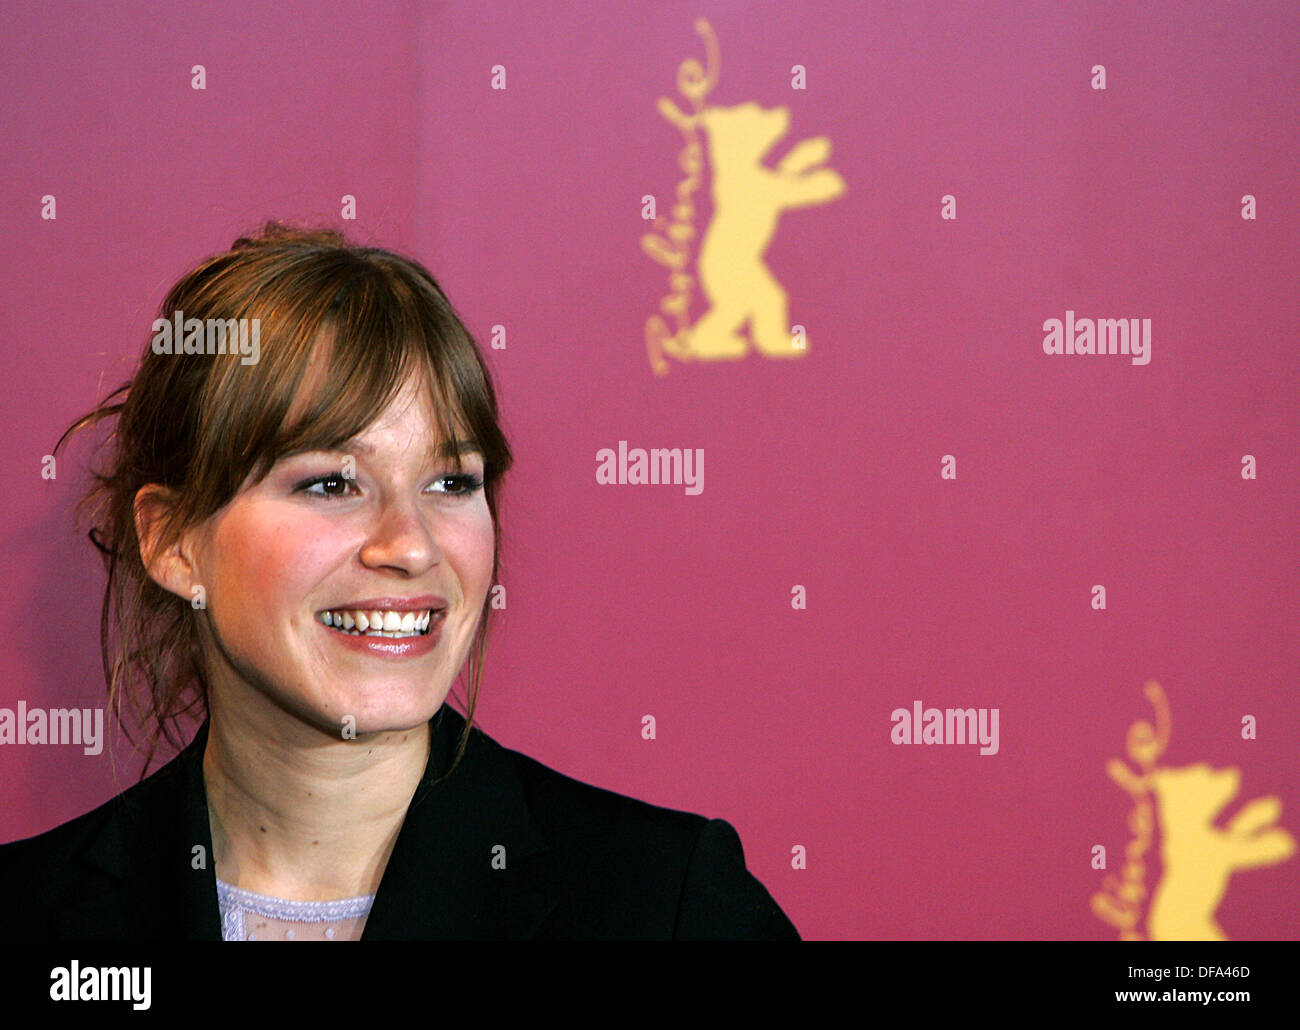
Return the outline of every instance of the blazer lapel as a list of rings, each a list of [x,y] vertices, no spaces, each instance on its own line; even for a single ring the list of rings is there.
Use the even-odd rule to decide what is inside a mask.
[[[207,738],[207,722],[203,723],[191,744],[155,775],[115,800],[115,818],[109,819],[80,856],[89,873],[79,881],[80,889],[54,920],[61,936],[69,939],[113,941],[155,939],[222,940],[205,791],[202,778],[202,760]]]
[[[554,854],[530,814],[524,791],[504,751],[475,728],[459,765],[445,782],[433,784],[438,774],[449,767],[466,720],[445,703],[433,723],[433,740],[426,774],[409,808],[363,932],[362,940],[494,940],[531,938],[558,902],[559,877]]]

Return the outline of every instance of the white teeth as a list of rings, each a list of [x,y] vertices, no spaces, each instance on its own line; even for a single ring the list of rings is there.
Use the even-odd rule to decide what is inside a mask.
[[[426,633],[433,619],[437,613],[427,609],[421,612],[373,611],[368,612],[351,610],[325,611],[317,616],[324,625],[355,635],[397,637],[419,635]]]

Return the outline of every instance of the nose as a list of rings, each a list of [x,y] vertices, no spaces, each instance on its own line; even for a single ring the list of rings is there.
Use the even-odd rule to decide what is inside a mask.
[[[396,498],[383,506],[376,514],[370,533],[360,552],[361,561],[368,567],[379,569],[392,569],[409,576],[416,576],[442,560],[442,552],[436,540],[432,520],[436,517],[422,510],[416,503]]]

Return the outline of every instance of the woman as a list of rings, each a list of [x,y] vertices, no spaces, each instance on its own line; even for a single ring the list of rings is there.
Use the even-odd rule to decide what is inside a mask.
[[[120,717],[128,699],[150,732],[149,758],[186,714],[207,716],[191,744],[171,763],[103,806],[37,837],[0,847],[0,886],[11,903],[0,917],[0,937],[78,939],[766,938],[799,939],[794,927],[745,865],[739,839],[727,822],[660,808],[574,781],[492,741],[472,725],[499,557],[498,490],[511,461],[488,371],[470,335],[427,270],[391,252],[351,245],[336,231],[305,232],[274,223],[186,275],[168,294],[135,378],[63,436],[115,417],[112,459],[89,497],[108,571],[102,627],[110,706]],[[443,702],[468,661],[467,719]]]

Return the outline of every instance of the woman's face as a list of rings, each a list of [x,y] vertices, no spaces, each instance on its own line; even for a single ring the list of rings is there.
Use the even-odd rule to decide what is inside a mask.
[[[304,453],[282,459],[261,482],[247,487],[202,527],[191,550],[195,581],[203,585],[217,653],[209,658],[214,706],[254,705],[257,710],[284,711],[333,735],[407,729],[428,721],[442,704],[465,661],[493,574],[494,530],[481,483],[485,466],[479,452],[465,454],[462,472],[436,451],[435,422],[427,391],[412,380],[377,421],[341,451]]]

